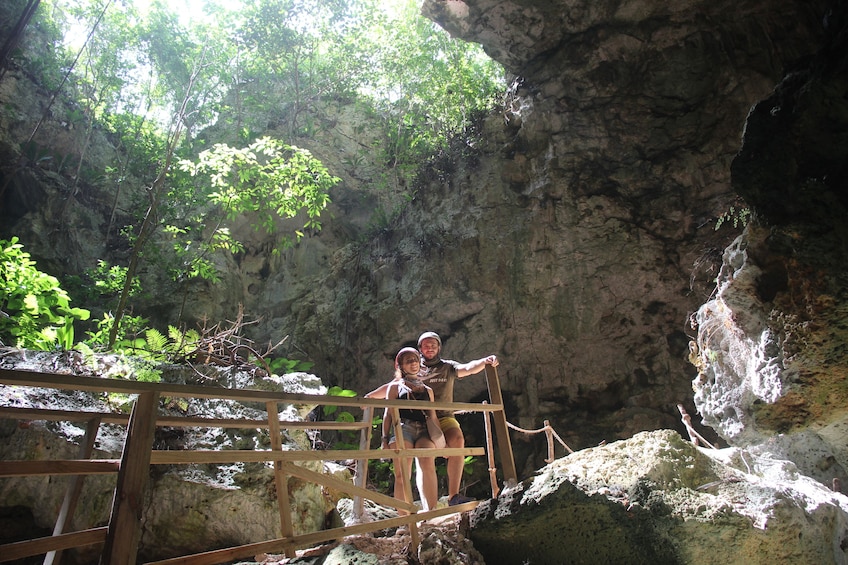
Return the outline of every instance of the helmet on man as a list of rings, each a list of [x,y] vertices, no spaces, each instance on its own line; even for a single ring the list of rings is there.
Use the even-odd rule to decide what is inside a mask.
[[[418,358],[420,363],[421,356],[420,352],[416,349],[412,347],[405,347],[400,349],[396,356],[395,361],[395,367],[397,370],[400,366],[403,357],[407,354],[414,354]]]
[[[417,344],[420,349],[422,342],[426,339],[430,338],[435,339],[438,343],[440,348],[442,345],[441,339],[438,334],[432,331],[428,331],[423,333],[419,336]]]

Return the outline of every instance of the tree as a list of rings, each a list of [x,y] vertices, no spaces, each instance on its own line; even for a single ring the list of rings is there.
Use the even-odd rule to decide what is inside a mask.
[[[116,309],[115,328],[129,305],[130,288],[143,261],[161,261],[178,281],[217,277],[211,254],[241,249],[229,228],[235,215],[247,215],[257,228],[275,232],[283,219],[303,215],[302,225],[279,239],[281,246],[321,227],[320,215],[328,201],[328,190],[340,180],[298,144],[316,131],[329,104],[355,103],[383,125],[363,138],[382,138],[382,143],[362,142],[362,159],[378,162],[393,197],[405,199],[417,167],[436,151],[448,147],[448,137],[462,133],[475,113],[491,108],[504,85],[500,67],[483,56],[478,46],[455,40],[417,13],[417,1],[405,0],[402,9],[393,13],[379,0],[245,0],[239,5],[207,2],[207,19],[183,23],[173,2],[153,0],[146,15],[137,14],[128,3],[111,0],[53,0],[90,33],[77,65],[55,66],[55,85],[70,76],[62,91],[85,130],[73,183],[113,183],[112,216],[103,234],[109,238],[122,213],[129,242],[126,283]],[[81,174],[96,168],[84,166],[88,138],[101,126],[117,149],[114,165],[97,169],[98,178]]]
[[[211,149],[201,153],[196,163],[185,160],[179,165],[193,176],[206,174],[213,191],[210,195],[210,201],[220,207],[231,221],[244,213],[251,213],[256,219],[253,226],[264,228],[269,234],[274,232],[276,218],[292,218],[302,211],[308,215],[302,230],[295,231],[298,238],[304,235],[303,230],[320,230],[321,225],[318,219],[329,202],[329,189],[341,179],[330,174],[322,163],[313,157],[309,151],[264,136],[243,149],[236,149],[224,144],[217,144]]]

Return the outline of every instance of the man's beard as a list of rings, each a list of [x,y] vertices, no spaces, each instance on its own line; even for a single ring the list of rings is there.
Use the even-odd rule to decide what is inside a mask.
[[[435,356],[429,359],[425,357],[422,354],[422,356],[424,360],[424,365],[429,367],[434,365],[438,363],[439,359],[438,354],[435,355]]]

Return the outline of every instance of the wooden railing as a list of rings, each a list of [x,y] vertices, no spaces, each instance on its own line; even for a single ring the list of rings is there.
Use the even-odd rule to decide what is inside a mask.
[[[396,429],[399,446],[390,452],[370,449],[372,415],[375,408],[390,407],[398,423],[397,410],[404,408],[429,408],[484,413],[487,432],[493,419],[504,482],[513,484],[517,479],[496,368],[486,366],[490,403],[452,403],[354,398],[144,382],[0,369],[0,384],[81,391],[110,392],[137,395],[130,414],[0,407],[0,418],[86,422],[86,431],[76,460],[22,461],[0,461],[0,477],[47,475],[73,475],[51,536],[0,545],[0,562],[45,554],[44,564],[58,563],[64,550],[102,542],[101,565],[133,565],[136,561],[141,530],[142,502],[150,465],[217,464],[240,462],[273,462],[280,519],[281,538],[154,562],[155,565],[188,564],[207,565],[252,557],[260,553],[281,553],[293,557],[296,548],[307,547],[342,537],[405,525],[409,525],[413,547],[419,545],[417,522],[475,508],[476,502],[422,512],[414,505],[365,488],[368,460],[392,457],[410,464],[410,458],[420,456],[479,456],[487,453],[483,447],[455,449],[405,449],[400,430]],[[405,516],[297,535],[293,531],[287,483],[289,477],[296,477],[354,496],[354,509],[361,509],[362,498],[409,513]],[[175,451],[152,450],[156,426],[189,427],[268,428],[271,441],[271,451],[234,450],[216,451],[193,450]],[[158,416],[157,407],[162,396],[181,398],[213,398],[266,404],[266,420]],[[108,526],[67,533],[85,475],[117,473],[117,482]],[[323,429],[360,431],[360,450],[283,451],[281,429]],[[280,421],[278,405],[328,405],[363,408],[363,419],[359,422],[324,422]],[[128,426],[121,459],[91,459],[95,439],[101,422]],[[300,461],[328,461],[357,459],[357,469],[353,484],[295,465]],[[490,470],[494,466],[491,435],[487,439]],[[491,471],[493,497],[500,490]],[[413,500],[407,480],[407,500]]]

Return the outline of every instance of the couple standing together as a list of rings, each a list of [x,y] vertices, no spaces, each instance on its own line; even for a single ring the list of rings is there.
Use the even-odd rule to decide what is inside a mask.
[[[493,355],[465,363],[442,359],[439,355],[442,343],[438,334],[427,331],[418,338],[418,350],[408,347],[401,349],[395,357],[395,376],[392,381],[369,393],[365,397],[376,398],[454,402],[453,393],[455,380],[478,373],[487,365],[498,366],[498,358]],[[445,438],[447,448],[463,448],[465,444],[461,427],[450,410],[411,410],[405,409],[399,411],[405,447],[424,448],[435,448],[427,429],[427,418],[437,419]],[[418,457],[416,461],[416,482],[424,510],[435,509],[438,501],[438,487],[434,457]],[[447,457],[448,491],[448,504],[455,505],[474,500],[459,494],[464,464],[463,456]],[[395,449],[397,445],[391,411],[387,408],[384,414],[382,429],[381,448]],[[411,468],[396,460],[394,467],[395,478],[394,497],[405,500],[404,481],[410,480]],[[404,477],[404,466],[408,472]]]

